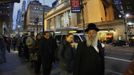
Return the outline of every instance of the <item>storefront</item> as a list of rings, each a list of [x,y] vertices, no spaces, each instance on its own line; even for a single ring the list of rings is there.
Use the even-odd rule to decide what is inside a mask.
[[[116,32],[112,30],[111,31],[105,30],[101,30],[103,31],[99,31],[98,35],[99,39],[101,42],[110,43],[114,40],[114,36]]]

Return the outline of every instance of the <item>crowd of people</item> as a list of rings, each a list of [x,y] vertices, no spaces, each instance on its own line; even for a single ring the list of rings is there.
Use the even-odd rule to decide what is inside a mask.
[[[7,62],[6,61],[6,51],[8,51],[10,53],[11,42],[12,38],[5,36],[0,34],[0,64]]]
[[[86,34],[87,34],[85,38],[86,40],[78,43],[74,42],[74,37],[72,33],[67,33],[63,41],[58,46],[56,40],[52,34],[48,31],[43,32],[43,34],[38,33],[35,37],[33,32],[30,33],[30,35],[26,33],[24,35],[11,38],[12,37],[5,37],[4,35],[0,35],[0,63],[5,63],[6,61],[6,56],[5,58],[6,51],[10,53],[11,52],[10,48],[11,49],[15,51],[17,50],[18,52],[18,56],[24,59],[26,63],[27,62],[30,62],[31,67],[33,68],[36,75],[41,75],[39,74],[46,75],[50,75],[52,70],[53,63],[54,63],[58,64],[60,69],[61,69],[60,75],[100,75],[104,75],[105,66],[104,59],[104,48],[103,46],[98,40],[97,34],[99,30],[96,26],[94,23],[89,24],[85,30]]]
[[[90,75],[88,74],[97,75],[104,75],[104,49],[98,40],[97,36],[97,32],[100,30],[96,27],[96,25],[91,23],[91,25],[90,23],[85,31],[87,33],[86,40],[83,42],[78,43],[74,42],[74,37],[72,33],[67,33],[64,39],[60,44],[61,45],[57,45],[56,39],[54,37],[51,33],[47,31],[43,32],[43,34],[37,34],[35,37],[33,32],[30,33],[30,35],[26,33],[24,35],[11,38],[9,37],[0,36],[0,61],[4,63],[6,60],[5,56],[6,50],[10,53],[10,49],[14,50],[15,52],[17,49],[18,53],[18,56],[24,59],[26,63],[27,62],[30,62],[31,67],[33,67],[35,74],[40,75],[41,73],[44,75],[50,75],[51,73],[52,67],[53,65],[51,64],[55,63],[58,64],[61,71],[60,75]]]

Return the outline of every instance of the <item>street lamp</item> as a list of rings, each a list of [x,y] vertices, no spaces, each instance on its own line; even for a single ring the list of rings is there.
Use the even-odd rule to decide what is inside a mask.
[[[128,38],[128,22],[127,24],[128,21],[127,20],[130,15],[131,14],[126,13],[128,14],[124,14],[124,19],[125,31],[125,39],[127,42]]]
[[[37,28],[37,34],[38,32],[38,24],[39,18],[37,18],[39,17],[35,18],[35,25],[37,26],[36,30]]]
[[[80,0],[81,6],[81,11],[83,24],[83,30],[85,36],[85,26],[84,13],[84,7],[83,0]]]
[[[128,22],[127,25],[133,25],[133,23],[132,22]]]
[[[20,27],[20,25],[18,25],[18,30]]]
[[[127,18],[131,15],[129,14],[127,14],[126,13],[125,18]]]
[[[18,25],[17,28],[18,30],[18,34],[20,34],[20,27],[22,26]]]

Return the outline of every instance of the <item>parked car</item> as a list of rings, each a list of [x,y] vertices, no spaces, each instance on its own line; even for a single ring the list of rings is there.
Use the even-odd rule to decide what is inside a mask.
[[[123,40],[118,40],[114,42],[113,41],[113,46],[123,46],[127,45],[127,42]]]
[[[74,42],[78,43],[84,41],[85,39],[84,34],[80,33],[76,34],[74,34]],[[55,34],[55,38],[58,45],[59,44],[65,39],[65,34],[58,34],[56,36]]]

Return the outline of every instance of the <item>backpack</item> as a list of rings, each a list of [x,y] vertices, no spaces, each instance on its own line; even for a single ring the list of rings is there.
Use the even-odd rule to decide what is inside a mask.
[[[26,42],[26,46],[27,44],[28,48],[33,48],[35,46],[35,42],[34,38],[30,37],[27,37]]]

